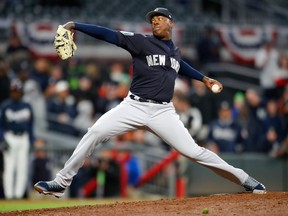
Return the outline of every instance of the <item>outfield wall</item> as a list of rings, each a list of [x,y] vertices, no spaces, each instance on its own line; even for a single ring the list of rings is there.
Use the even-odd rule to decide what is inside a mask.
[[[236,167],[240,168],[244,170],[250,175],[263,183],[266,187],[268,191],[288,191],[288,159],[272,158],[266,155],[262,154],[220,154],[221,159],[222,158],[230,164]],[[227,193],[233,193],[242,192],[243,188],[217,175],[208,169],[199,165],[189,161],[185,174],[187,178],[187,196],[204,195],[210,194]]]

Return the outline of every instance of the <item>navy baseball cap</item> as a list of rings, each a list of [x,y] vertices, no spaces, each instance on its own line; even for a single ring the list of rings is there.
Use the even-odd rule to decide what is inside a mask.
[[[229,102],[227,101],[222,101],[220,104],[220,109],[231,109],[231,106]]]
[[[159,8],[161,7],[157,8],[154,10],[147,13],[145,17],[147,22],[150,23],[151,23],[151,19],[155,16],[157,15],[161,15],[166,17],[173,21],[173,17],[169,10],[166,8]]]

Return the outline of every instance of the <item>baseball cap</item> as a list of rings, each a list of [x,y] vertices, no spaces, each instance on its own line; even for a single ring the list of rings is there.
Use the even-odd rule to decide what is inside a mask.
[[[10,86],[10,91],[22,91],[22,87],[23,87],[22,83],[19,79],[15,79],[11,81]]]
[[[62,81],[58,81],[55,86],[55,89],[57,93],[59,93],[65,91],[69,89],[69,85],[67,81],[61,80]]]
[[[222,101],[220,104],[220,109],[230,109],[231,107],[230,103],[227,101]]]
[[[147,13],[145,17],[147,22],[150,23],[151,23],[151,19],[155,16],[157,15],[161,15],[166,17],[170,19],[171,20],[173,20],[174,19],[172,15],[167,8],[162,8],[161,7],[154,9],[154,10]]]

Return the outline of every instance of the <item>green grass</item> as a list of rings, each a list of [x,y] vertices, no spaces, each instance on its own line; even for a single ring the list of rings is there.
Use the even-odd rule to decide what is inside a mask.
[[[47,199],[40,200],[36,200],[32,199],[34,200],[6,200],[0,201],[0,212],[8,211],[27,210],[46,208],[50,208],[69,207],[75,206],[92,205],[107,204],[111,204],[116,202],[116,200],[102,199],[72,199],[51,199],[47,200]]]

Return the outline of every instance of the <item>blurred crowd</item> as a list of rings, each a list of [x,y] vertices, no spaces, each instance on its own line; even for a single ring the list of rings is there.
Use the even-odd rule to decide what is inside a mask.
[[[37,136],[37,132],[51,131],[75,137],[82,137],[89,127],[103,114],[117,105],[128,93],[132,73],[129,62],[114,61],[104,61],[72,58],[66,61],[57,61],[46,58],[33,58],[27,47],[22,44],[17,36],[12,36],[6,51],[0,59],[0,105],[11,97],[11,82],[16,79],[22,82],[22,100],[31,106],[34,122],[33,129],[36,136],[31,144],[33,150],[32,182],[51,179],[51,166],[49,169],[49,159],[45,150],[46,141]],[[255,57],[255,66],[259,71],[261,91],[254,89],[249,89],[235,92],[232,100],[225,97],[225,85],[223,94],[216,95],[210,92],[201,82],[180,77],[176,80],[173,102],[178,113],[186,128],[199,144],[217,153],[227,152],[234,153],[251,152],[264,153],[274,157],[284,157],[288,153],[288,59],[286,54],[278,52],[273,43],[269,41],[259,51]],[[110,194],[108,189],[100,191],[102,181],[119,182],[120,161],[128,161],[131,166],[131,182],[135,182],[139,173],[139,168],[136,160],[130,155],[127,160],[115,153],[107,151],[103,153],[98,161],[87,160],[71,187],[71,197],[84,196],[110,196],[120,195],[119,188],[112,191],[119,191],[115,194]],[[196,46],[198,57],[197,65],[201,68],[207,64],[220,62],[220,44],[213,40],[211,29],[207,29],[207,34]],[[139,130],[116,137],[113,142],[118,143],[127,142],[159,147],[166,151],[170,150],[169,146],[156,136],[146,131]],[[5,148],[1,147],[0,169],[3,173],[3,153]],[[90,189],[96,187],[95,182],[98,182],[99,192]],[[89,184],[92,177],[98,179]]]

